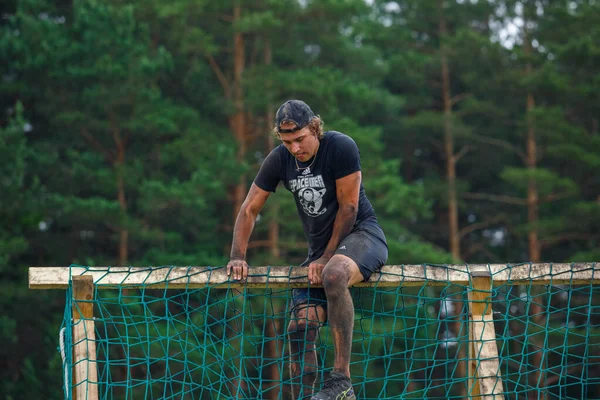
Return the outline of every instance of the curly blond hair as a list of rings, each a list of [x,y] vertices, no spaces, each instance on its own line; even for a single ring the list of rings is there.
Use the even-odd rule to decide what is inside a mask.
[[[307,125],[311,131],[318,139],[322,139],[324,136],[324,123],[320,116],[315,116]],[[280,134],[276,125],[272,130],[272,134],[273,134],[275,138],[280,139]]]

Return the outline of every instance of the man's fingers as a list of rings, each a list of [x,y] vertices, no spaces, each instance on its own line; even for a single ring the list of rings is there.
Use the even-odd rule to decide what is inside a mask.
[[[316,283],[321,284],[322,282],[322,273],[324,266],[319,264],[317,264],[315,269],[315,273],[314,274],[316,278]]]
[[[232,271],[233,279],[237,280],[246,279],[248,275],[248,267],[246,263],[242,263],[242,264],[237,263],[235,264],[230,266],[229,264],[227,267],[227,275],[229,276]]]
[[[311,264],[309,265],[308,274],[308,279],[311,284],[320,284],[321,282],[321,274],[323,267],[322,265],[318,264]]]

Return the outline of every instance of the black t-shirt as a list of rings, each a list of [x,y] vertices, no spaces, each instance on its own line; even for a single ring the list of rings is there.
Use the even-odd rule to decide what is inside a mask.
[[[257,186],[266,191],[275,192],[279,182],[283,181],[284,185],[294,196],[297,208],[309,245],[308,259],[313,260],[321,256],[327,245],[332,234],[335,218],[339,207],[336,194],[336,180],[349,175],[361,169],[359,150],[353,139],[346,135],[335,131],[328,131],[321,140],[317,154],[315,158],[306,163],[297,163],[302,168],[298,171],[295,158],[282,144],[275,148],[265,159],[254,181]],[[375,218],[374,210],[367,197],[361,182],[359,196],[359,206],[355,226],[361,221],[371,217]],[[301,169],[309,165],[309,168]]]

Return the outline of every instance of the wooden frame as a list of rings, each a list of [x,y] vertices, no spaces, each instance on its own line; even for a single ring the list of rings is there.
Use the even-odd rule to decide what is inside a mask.
[[[29,267],[29,289],[67,289],[71,280],[73,285],[73,400],[98,400],[98,382],[96,366],[96,352],[93,316],[93,301],[94,285],[99,289],[147,287],[171,289],[200,288],[210,286],[216,288],[285,288],[304,287],[308,284],[306,267],[251,267],[248,279],[243,282],[231,280],[223,268],[189,266],[184,267]],[[355,287],[444,286],[450,283],[465,286],[468,290],[469,321],[468,366],[468,396],[492,400],[503,399],[503,386],[500,370],[491,299],[493,286],[508,283],[515,285],[600,284],[600,270],[597,274],[596,263],[525,263],[512,265],[497,264],[477,265],[392,265],[383,267],[381,273],[373,274],[369,282],[360,283]]]
[[[185,288],[220,287],[286,288],[303,287],[307,286],[307,267],[250,267],[250,275],[246,282],[233,281],[229,279],[224,268],[216,268],[192,266],[188,267],[29,267],[29,289],[67,289],[70,277],[84,274],[91,275],[99,289],[107,289],[126,285],[130,287],[142,286],[147,287],[180,289]],[[594,263],[553,264],[549,263],[526,263],[512,265],[498,264],[476,265],[396,265],[384,266],[381,273],[375,273],[368,282],[358,283],[355,287],[373,287],[421,286],[424,284],[432,286],[445,286],[449,283],[467,286],[470,284],[470,271],[488,270],[496,284],[510,283],[517,285],[576,284],[600,283],[600,271],[595,274]]]
[[[471,271],[471,286],[468,293],[469,318],[468,325],[469,342],[468,347],[468,397],[479,397],[486,400],[498,400],[503,399],[503,385],[501,376],[491,300],[493,286],[491,273],[487,270]]]
[[[96,359],[96,349],[95,330],[93,316],[93,308],[94,288],[93,278],[87,274],[82,276],[74,276],[72,279],[73,286],[72,293],[72,319],[73,317],[72,330],[73,357],[72,396],[73,400],[98,400],[98,379]]]

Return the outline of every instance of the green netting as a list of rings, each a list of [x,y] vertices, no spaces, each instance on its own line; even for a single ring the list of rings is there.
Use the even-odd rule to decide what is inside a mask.
[[[285,329],[289,321],[290,289],[242,289],[229,288],[171,289],[166,281],[166,289],[136,288],[123,285],[115,289],[95,288],[94,308],[99,398],[104,399],[291,399],[288,367],[289,357]],[[437,399],[467,398],[468,316],[467,287],[445,281],[432,282],[416,287],[402,286],[405,277],[397,276],[398,287],[379,287],[351,289],[356,309],[351,371],[358,399]],[[496,340],[505,399],[599,399],[600,393],[600,290],[592,284],[515,285],[510,282],[493,287],[492,295]],[[71,290],[68,290],[64,324],[65,398],[71,398],[72,383]],[[318,354],[321,365],[317,389],[332,365],[333,347],[328,327],[321,330]],[[590,264],[594,274],[599,273],[595,264]]]

